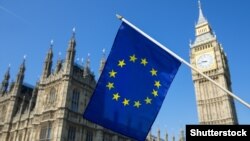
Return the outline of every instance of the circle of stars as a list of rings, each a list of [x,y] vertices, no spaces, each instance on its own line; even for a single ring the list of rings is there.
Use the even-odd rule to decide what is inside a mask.
[[[151,93],[151,96],[151,97],[150,96],[145,97],[143,101],[138,100],[132,101],[129,99],[125,97],[123,99],[121,96],[118,92],[112,94],[112,100],[119,102],[120,101],[123,105],[124,107],[132,105],[134,107],[138,109],[139,109],[142,104],[146,104],[147,105],[152,104],[152,100],[154,99],[150,98],[153,97],[156,98],[158,95],[158,91],[161,86],[161,82],[159,80],[155,80],[154,83],[154,88]],[[129,62],[134,63],[139,62],[140,64],[141,65],[145,67],[147,66],[149,62],[148,63],[147,58],[144,58],[138,59],[134,53],[133,55],[129,56]],[[124,68],[126,65],[126,63],[124,59],[120,59],[122,60],[118,60],[117,64],[118,68]],[[116,75],[119,73],[115,70],[113,69],[109,71],[109,77],[112,78],[116,78]],[[116,89],[115,88],[115,84],[112,82],[108,82],[106,86],[108,90]],[[151,69],[149,72],[152,77],[156,77],[158,72],[155,68],[151,68]]]

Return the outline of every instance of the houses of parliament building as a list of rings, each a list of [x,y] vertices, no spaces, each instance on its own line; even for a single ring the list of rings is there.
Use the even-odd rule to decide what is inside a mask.
[[[19,67],[19,71],[14,82],[9,83],[10,73],[10,68],[8,68],[4,76],[0,89],[0,141],[112,141],[110,140],[119,141],[130,141],[130,139],[126,137],[105,129],[82,118],[82,114],[91,96],[96,83],[94,75],[90,70],[89,63],[89,58],[84,67],[75,63],[76,42],[74,32],[68,44],[67,54],[64,60],[61,59],[57,60],[55,69],[52,72],[52,59],[53,57],[52,44],[46,56],[43,66],[42,74],[40,79],[34,87],[26,84],[23,82],[25,74],[25,58]],[[102,68],[106,60],[102,58],[101,67]]]
[[[23,82],[25,74],[25,58],[20,66],[14,82],[10,82],[10,66],[7,70],[0,86],[0,141],[130,141],[134,140],[124,136],[113,132],[109,130],[85,120],[82,115],[89,101],[96,84],[95,76],[90,70],[89,59],[86,60],[85,66],[81,65],[75,63],[76,42],[74,31],[69,41],[66,58],[57,60],[55,69],[52,69],[53,50],[51,45],[45,59],[41,76],[35,86],[31,86]],[[195,32],[196,38],[194,42],[190,44],[190,60],[191,64],[199,69],[220,84],[231,90],[230,74],[226,56],[221,45],[218,42],[207,20],[203,15],[200,3],[199,5],[199,16],[198,21],[195,27]],[[200,124],[237,124],[237,117],[233,99],[228,95],[193,71],[192,75],[196,97],[198,114]],[[169,141],[167,133],[163,140],[160,136],[160,131],[158,131],[158,135],[154,136],[149,133],[146,140],[149,141]],[[181,131],[178,141],[185,141],[184,131]],[[101,58],[100,73],[105,63],[105,58]],[[175,137],[171,137],[173,141],[175,140]]]

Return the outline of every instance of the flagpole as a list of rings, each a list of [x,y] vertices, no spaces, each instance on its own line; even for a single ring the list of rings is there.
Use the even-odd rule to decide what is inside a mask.
[[[250,108],[250,105],[246,102],[222,86],[208,76],[206,75],[198,69],[190,64],[179,56],[173,52],[150,36],[144,32],[128,21],[123,17],[117,14],[116,13],[117,18],[122,21],[129,25],[130,26],[138,32],[150,40],[164,50],[170,54],[181,62],[189,67],[193,70],[197,72],[205,78],[217,86],[222,90],[237,100],[241,103],[249,108]]]

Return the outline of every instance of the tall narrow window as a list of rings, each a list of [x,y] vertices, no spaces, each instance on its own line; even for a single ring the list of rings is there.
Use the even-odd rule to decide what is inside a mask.
[[[89,130],[87,130],[86,139],[86,141],[93,141],[93,132]]]
[[[75,141],[76,131],[76,127],[70,126],[68,132],[68,140],[66,141]]]
[[[71,110],[75,111],[76,113],[78,111],[79,99],[80,92],[76,89],[74,89],[73,92],[71,104]]]
[[[0,122],[4,122],[5,120],[6,108],[5,104],[1,109],[0,107],[0,113],[1,111],[0,118]]]
[[[51,125],[47,125],[49,126],[43,126],[40,131],[40,137],[39,141],[51,141]]]
[[[48,100],[48,104],[51,104],[55,102],[56,98],[56,92],[55,88],[52,88],[50,91],[48,98],[47,102]]]

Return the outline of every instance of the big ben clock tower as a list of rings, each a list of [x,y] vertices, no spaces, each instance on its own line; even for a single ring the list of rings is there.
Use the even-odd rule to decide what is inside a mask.
[[[229,68],[226,55],[223,50],[222,46],[218,41],[209,24],[202,12],[200,1],[199,2],[199,16],[198,21],[195,27],[195,35],[196,37],[194,42],[190,44],[190,58],[191,64],[200,70],[222,86],[231,91],[231,84]],[[216,86],[194,71],[192,71],[192,77],[194,85],[196,97],[197,108],[198,112],[198,116],[200,124],[237,124],[238,122],[234,103],[233,98]]]

